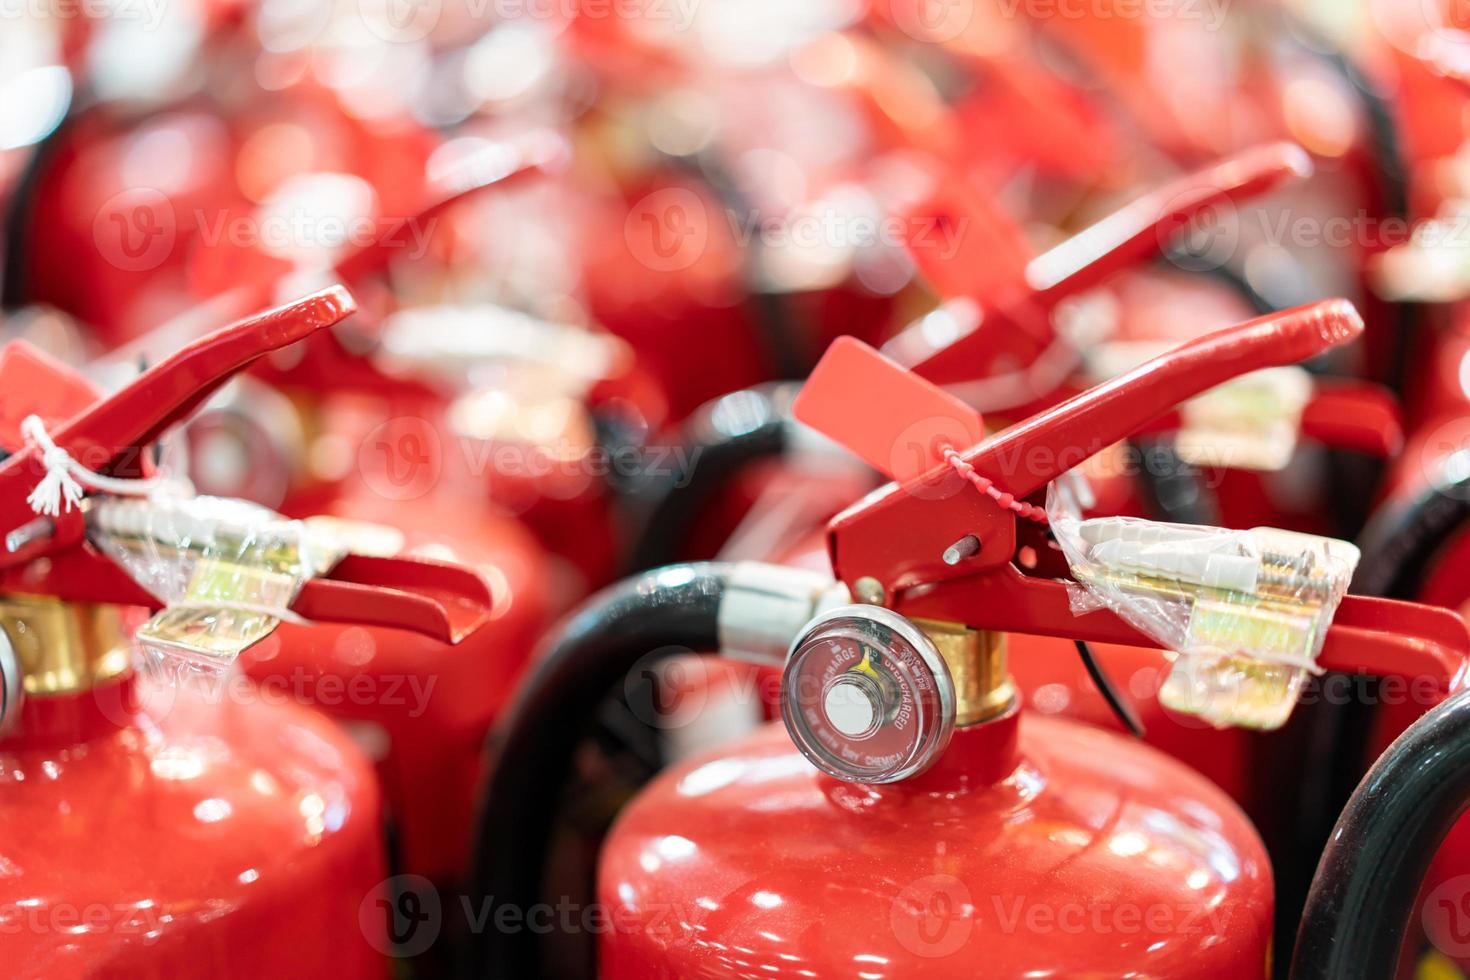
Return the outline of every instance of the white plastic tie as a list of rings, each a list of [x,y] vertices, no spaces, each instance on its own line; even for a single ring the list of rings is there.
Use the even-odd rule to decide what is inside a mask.
[[[31,414],[21,424],[21,435],[39,448],[45,474],[28,496],[27,501],[35,513],[51,517],[79,506],[87,488],[113,495],[138,497],[151,495],[163,481],[160,477],[129,479],[109,477],[87,469],[51,439],[41,419]]]

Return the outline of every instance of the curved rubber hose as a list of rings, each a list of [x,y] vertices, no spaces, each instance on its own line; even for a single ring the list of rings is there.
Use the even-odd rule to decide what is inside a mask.
[[[1435,853],[1458,818],[1470,807],[1470,692],[1461,692],[1419,719],[1394,741],[1363,779],[1339,819],[1319,863],[1298,930],[1291,972],[1292,980],[1374,980],[1394,976],[1414,904]]]
[[[1461,530],[1470,525],[1470,476],[1441,486],[1427,485],[1405,503],[1391,502],[1373,515],[1357,541],[1363,554],[1351,587],[1354,592],[1393,598],[1412,599],[1416,597],[1433,567],[1435,554]]]
[[[1121,725],[1136,738],[1143,738],[1146,734],[1142,722],[1132,707],[1123,697],[1096,659],[1089,646],[1084,640],[1074,640],[1075,647],[1093,683]]]
[[[38,190],[48,167],[64,139],[70,134],[81,111],[80,104],[91,101],[73,90],[72,98],[62,119],[32,150],[14,186],[12,196],[4,209],[0,248],[0,309],[15,310],[29,303],[28,277],[30,256],[28,237],[31,232],[35,208],[39,201]]]
[[[701,408],[683,427],[684,454],[674,461],[678,467],[627,491],[628,505],[640,514],[634,524],[642,529],[630,550],[623,573],[631,574],[677,562],[684,556],[679,552],[695,523],[720,490],[747,465],[783,455],[792,441],[789,406],[795,385],[764,385],[726,395]]]
[[[551,841],[551,829],[561,790],[572,768],[574,754],[600,704],[634,666],[659,655],[673,656],[718,650],[718,612],[732,565],[705,563],[666,567],[611,586],[588,601],[552,638],[520,686],[514,703],[490,735],[471,896],[475,909],[490,903],[526,910],[539,904]],[[531,930],[503,931],[485,927],[475,938],[476,975],[487,977],[540,977],[538,938]]]

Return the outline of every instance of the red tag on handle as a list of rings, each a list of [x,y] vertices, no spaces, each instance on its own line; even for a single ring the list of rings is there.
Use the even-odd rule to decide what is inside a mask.
[[[831,345],[803,387],[792,408],[798,420],[844,446],[891,479],[904,482],[946,462],[943,453],[947,447],[963,452],[981,441],[984,436],[982,414],[949,393],[899,366],[865,343],[843,336]]]
[[[20,430],[21,424],[27,416],[34,414],[49,426],[77,415],[101,397],[101,392],[88,379],[72,368],[24,341],[13,341],[0,350],[0,447],[12,453],[24,447],[25,439]]]

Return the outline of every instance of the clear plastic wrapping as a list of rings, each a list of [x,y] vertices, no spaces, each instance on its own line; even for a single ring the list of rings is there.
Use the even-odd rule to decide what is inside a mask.
[[[1334,612],[1346,592],[1360,555],[1357,547],[1343,541],[1269,528],[1239,531],[1112,517],[1083,520],[1075,498],[1065,485],[1053,484],[1046,505],[1052,529],[1078,584],[1073,590],[1073,611],[1078,614],[1105,606],[1177,656],[1160,691],[1160,701],[1173,710],[1198,716],[1219,727],[1277,728],[1287,720],[1308,675],[1319,671],[1315,663]]]
[[[211,675],[227,670],[243,650],[269,635],[282,620],[294,618],[288,610],[306,579],[327,572],[346,552],[336,537],[298,521],[288,520],[263,507],[237,500],[211,497],[154,497],[140,499],[97,497],[88,517],[90,540],[165,606],[138,631],[137,642],[148,668],[172,676],[183,670]]]

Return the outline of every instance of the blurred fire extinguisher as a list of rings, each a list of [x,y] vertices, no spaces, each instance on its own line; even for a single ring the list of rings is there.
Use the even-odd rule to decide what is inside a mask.
[[[250,646],[290,647],[309,632],[305,620],[380,628],[385,646],[418,634],[441,646],[468,639],[491,616],[492,591],[476,572],[430,559],[382,559],[353,553],[329,530],[285,520],[247,502],[191,496],[153,471],[150,445],[231,376],[264,355],[330,326],[354,308],[347,293],[335,289],[222,329],[184,348],[105,398],[79,375],[23,343],[0,351],[0,377],[9,393],[1,436],[7,456],[0,468],[0,521],[6,529],[0,628],[0,824],[8,828],[0,887],[0,957],[17,976],[249,976],[306,971],[385,977],[393,939],[379,904],[386,869],[380,792],[370,766],[341,731],[311,711],[272,698],[228,672],[236,657]],[[160,676],[145,680],[136,673],[134,646]],[[283,620],[296,620],[295,635],[277,634]]]
[[[1074,464],[1067,455],[1112,444],[1192,395],[1248,370],[1295,362],[1348,340],[1362,329],[1352,309],[1339,301],[1304,307],[1201,338],[982,443],[979,415],[853,341],[836,344],[804,390],[797,414],[897,480],[832,520],[828,545],[838,579],[773,566],[712,564],[665,567],[598,596],[549,648],[492,742],[476,893],[523,907],[543,897],[559,799],[577,747],[605,694],[632,665],[683,650],[715,650],[784,666],[780,727],[680,764],[637,795],[611,831],[598,861],[599,967],[605,976],[780,972],[954,976],[1148,972],[1164,976],[1261,976],[1268,970],[1272,912],[1270,863],[1250,823],[1215,786],[1150,749],[1019,707],[1005,664],[1005,632],[1181,649],[1162,696],[1219,724],[1274,725],[1286,720],[1307,670],[1322,668],[1433,676],[1444,694],[1461,685],[1470,637],[1460,617],[1440,609],[1344,595],[1356,553],[1347,543],[1276,531],[1233,532],[1117,519],[1077,521],[1056,489],[1044,512],[1033,496]],[[535,973],[538,963],[587,970],[566,935],[539,946],[534,935],[486,933],[479,968],[488,975]],[[1149,925],[1091,927],[1092,915],[1155,916]],[[916,425],[922,460],[894,452]],[[1061,911],[1088,919],[1080,928],[1062,928]]]

